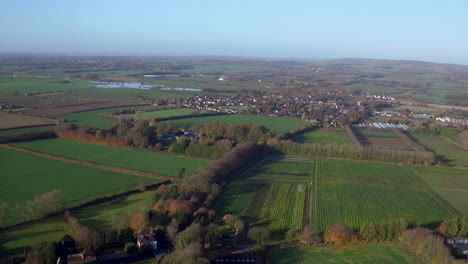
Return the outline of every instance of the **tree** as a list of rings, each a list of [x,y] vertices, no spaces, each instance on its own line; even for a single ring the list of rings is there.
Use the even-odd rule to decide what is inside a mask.
[[[241,220],[239,219],[234,222],[234,227],[236,231],[236,232],[241,233],[243,232],[245,228],[245,223]]]
[[[365,224],[361,225],[360,230],[359,232],[362,239],[368,242],[373,242],[376,240],[377,236],[376,226],[372,223],[368,224]]]
[[[270,235],[270,234],[269,230],[265,227],[253,227],[249,229],[248,233],[248,237],[258,243],[264,243],[265,240],[269,239]]]
[[[44,257],[45,263],[50,264],[55,264],[58,257],[57,254],[57,244],[56,242],[46,241],[41,244],[40,254]]]
[[[288,241],[292,242],[297,240],[298,238],[299,230],[295,229],[296,228],[292,228],[288,230],[285,234],[285,239]]]
[[[204,231],[200,226],[199,224],[192,224],[178,234],[176,244],[176,250],[180,251],[181,250],[185,249],[188,245],[195,241],[199,240],[199,239],[205,235],[203,235]]]
[[[379,226],[378,230],[379,236],[379,241],[385,241],[387,237],[387,224],[384,222],[380,223]]]
[[[346,242],[350,240],[351,236],[350,230],[349,230],[347,226],[341,223],[332,226],[328,228],[327,229],[324,235],[324,242],[329,243],[334,243],[338,244]]]
[[[319,234],[316,229],[308,225],[306,225],[303,229],[299,236],[299,241],[306,244],[316,243],[320,242],[320,239]]]
[[[45,263],[45,259],[41,254],[38,248],[33,248],[31,252],[28,253],[26,257],[25,264],[41,264]]]
[[[131,255],[136,255],[138,253],[138,249],[137,245],[133,242],[129,242],[125,244],[125,252]]]

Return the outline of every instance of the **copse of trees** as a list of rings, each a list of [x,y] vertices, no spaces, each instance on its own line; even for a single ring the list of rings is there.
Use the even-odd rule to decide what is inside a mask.
[[[439,233],[444,236],[449,237],[458,237],[463,238],[467,236],[468,232],[468,218],[463,216],[457,216],[457,217],[445,219],[441,224],[439,228]]]

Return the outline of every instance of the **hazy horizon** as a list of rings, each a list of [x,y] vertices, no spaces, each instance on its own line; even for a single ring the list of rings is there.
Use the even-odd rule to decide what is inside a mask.
[[[362,58],[423,61],[443,63],[468,64],[468,36],[463,33],[468,22],[468,18],[463,12],[468,9],[468,2],[454,0],[442,2],[428,1],[393,1],[389,3],[377,3],[369,0],[316,2],[291,0],[287,5],[278,1],[241,1],[222,3],[210,0],[201,2],[190,1],[166,2],[143,0],[131,1],[62,1],[54,0],[36,1],[21,0],[3,3],[0,33],[3,37],[0,46],[0,54],[58,54],[78,56],[115,55],[124,56],[217,56],[272,58],[321,59]]]

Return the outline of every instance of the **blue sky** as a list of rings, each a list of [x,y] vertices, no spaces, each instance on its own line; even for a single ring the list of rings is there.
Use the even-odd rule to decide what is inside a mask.
[[[149,55],[220,55],[274,57],[334,58],[351,57],[394,59],[410,59],[464,64],[468,64],[468,0],[425,0],[347,0],[308,1],[290,0],[286,1],[242,0],[219,1],[207,0],[192,1],[186,0],[165,1],[151,0],[3,0],[0,6],[0,53],[18,52],[37,53],[102,54],[124,55],[128,54]]]

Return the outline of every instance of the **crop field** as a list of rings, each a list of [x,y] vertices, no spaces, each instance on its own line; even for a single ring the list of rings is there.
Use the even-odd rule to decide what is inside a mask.
[[[66,234],[71,234],[71,229],[63,216],[59,215],[23,224],[14,227],[5,229],[0,231],[0,258],[9,255],[18,255],[23,253],[24,249],[40,243],[44,241],[56,241]],[[138,193],[126,196],[123,200],[105,202],[85,207],[72,211],[72,213],[81,223],[94,229],[105,231],[118,228],[118,222],[121,214],[125,214],[132,215],[142,208],[150,205],[154,191],[145,191],[147,192]]]
[[[306,162],[271,160],[263,160],[250,168],[229,185],[216,205],[219,215],[232,214],[239,215],[251,225],[267,226],[271,232],[274,240],[282,240],[286,231],[292,228],[301,229],[306,221],[305,208],[307,198],[314,164],[311,160]]]
[[[292,130],[298,127],[303,124],[305,125],[309,124],[308,122],[300,119],[285,118],[271,117],[260,116],[246,115],[223,115],[221,116],[197,117],[181,119],[171,121],[173,125],[179,128],[182,128],[186,126],[191,127],[197,124],[202,124],[212,122],[216,122],[230,124],[241,124],[250,123],[254,125],[262,125],[269,129],[275,129],[278,133],[282,134]]]
[[[301,132],[293,136],[292,140],[296,142],[303,143],[314,143],[327,144],[331,143],[346,144],[352,144],[352,142],[347,134],[344,130],[328,130],[316,129],[318,130],[307,131]]]
[[[51,130],[52,130],[56,127],[54,126],[48,125],[46,126],[30,127],[24,128],[12,129],[4,130],[0,130],[0,136],[6,136],[22,134],[32,132],[44,131]]]
[[[190,69],[185,69],[181,70],[181,72],[185,72],[208,73],[215,72],[219,73],[221,72],[224,73],[242,73],[253,72],[270,71],[273,69],[268,67],[263,66],[251,65],[228,64],[208,64],[206,65],[197,65]]]
[[[136,120],[147,120],[155,118],[164,118],[177,116],[190,115],[196,113],[203,113],[206,111],[201,111],[193,109],[187,108],[178,108],[174,109],[167,109],[148,112],[139,112],[128,116],[133,118]]]
[[[90,111],[80,112],[61,115],[55,116],[56,119],[62,118],[66,118],[70,121],[80,126],[91,126],[101,128],[107,128],[116,122],[115,120],[98,117],[100,113],[111,113],[118,110],[123,109],[143,109],[151,107],[147,105],[141,105],[143,106],[124,107],[126,106],[94,110]]]
[[[0,130],[7,129],[21,128],[22,127],[33,126],[52,125],[56,123],[56,121],[51,119],[31,116],[21,115],[12,114],[0,113]]]
[[[2,169],[0,176],[2,183],[0,186],[0,201],[5,202],[10,205],[17,203],[22,203],[33,199],[37,195],[58,189],[63,191],[66,208],[75,205],[100,197],[117,193],[122,191],[136,188],[142,180],[145,183],[157,182],[159,180],[144,177],[114,172],[45,158],[17,151],[0,148],[0,166]]]
[[[424,180],[431,187],[443,198],[449,202],[463,214],[468,217],[468,197],[467,193],[468,187],[468,172],[466,169],[462,169],[438,167],[414,167],[413,169],[414,173]]]
[[[73,159],[111,166],[131,169],[159,174],[169,176],[177,176],[179,169],[184,168],[189,171],[198,169],[207,165],[209,161],[198,159],[193,159],[160,152],[153,152],[135,149],[122,149],[58,138],[48,139],[24,142],[12,143],[13,146]]]
[[[393,219],[403,218],[410,222],[414,222],[424,225],[431,225],[436,224],[448,217],[453,217],[461,213],[441,197],[414,172],[417,167],[341,160],[317,159],[314,180],[314,206],[313,223],[320,231],[324,231],[327,226],[342,222],[352,228],[358,228],[361,224],[370,222],[379,223]]]
[[[270,263],[275,264],[279,263],[284,264],[309,263],[325,263],[368,264],[373,264],[377,263],[382,264],[409,264],[418,263],[416,259],[406,253],[406,252],[399,244],[387,244],[383,245],[377,244],[363,244],[359,245],[348,245],[320,246],[308,247],[288,246],[272,247],[266,252]]]
[[[383,148],[388,148],[406,150],[414,150],[413,148],[404,142],[395,135],[392,131],[388,130],[383,131],[381,130],[373,130],[353,129],[353,131],[361,143],[365,146],[375,146]]]
[[[417,134],[413,134],[417,141],[423,145],[428,149],[434,152],[438,158],[442,160],[445,165],[451,166],[464,167],[468,167],[468,151],[458,146],[446,139],[440,136],[427,135]]]

